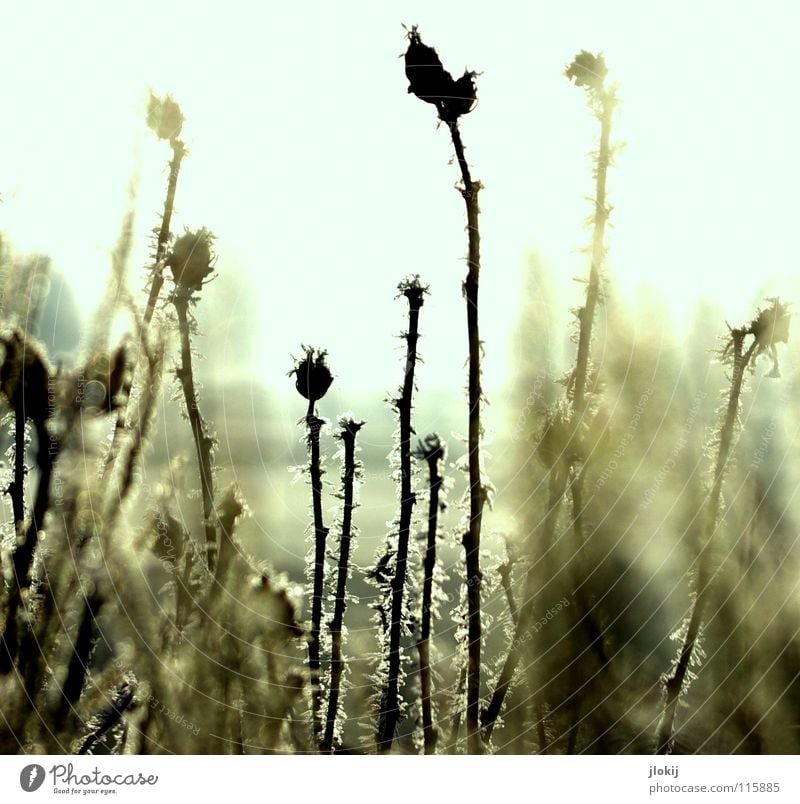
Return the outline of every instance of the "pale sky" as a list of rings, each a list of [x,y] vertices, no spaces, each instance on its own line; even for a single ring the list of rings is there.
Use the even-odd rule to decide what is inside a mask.
[[[458,176],[446,128],[437,128],[434,108],[409,95],[401,58],[405,45],[403,24],[416,24],[450,71],[478,70],[479,105],[461,124],[474,175],[486,185],[481,197],[483,255],[482,310],[487,386],[495,388],[508,377],[508,336],[516,321],[521,271],[532,251],[546,260],[564,308],[577,304],[580,288],[571,277],[584,274],[592,182],[587,154],[594,146],[597,128],[580,91],[561,75],[578,50],[603,51],[621,101],[613,139],[625,144],[607,181],[613,210],[607,267],[613,293],[631,302],[643,283],[660,295],[678,326],[698,299],[713,299],[733,321],[748,317],[762,292],[800,299],[795,238],[800,174],[796,39],[800,14],[795,3],[590,2],[222,3],[7,3],[0,46],[3,106],[0,140],[0,227],[18,251],[48,252],[89,309],[99,300],[132,175],[138,175],[138,249],[131,266],[133,286],[144,286],[145,238],[161,209],[169,151],[143,124],[148,88],[173,94],[187,117],[184,133],[190,151],[180,179],[174,228],[207,226],[217,234],[220,279],[203,292],[232,316],[248,316],[253,340],[247,361],[232,360],[227,370],[258,373],[273,385],[282,383],[301,342],[327,347],[343,386],[392,390],[399,380],[396,335],[403,325],[404,305],[392,299],[397,282],[408,272],[420,273],[433,292],[423,311],[421,385],[462,385],[466,337],[461,289],[466,248],[463,202],[453,188]]]

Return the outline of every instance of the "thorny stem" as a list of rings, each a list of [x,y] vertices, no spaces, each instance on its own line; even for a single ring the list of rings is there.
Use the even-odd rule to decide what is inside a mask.
[[[400,496],[400,512],[395,570],[391,582],[392,603],[389,630],[388,678],[387,685],[382,697],[378,723],[377,747],[380,753],[388,752],[391,748],[400,714],[399,699],[399,683],[401,663],[400,643],[403,626],[403,602],[407,571],[408,550],[412,516],[416,498],[412,488],[411,451],[413,391],[419,332],[419,315],[423,302],[424,289],[417,283],[410,283],[403,291],[409,303],[409,328],[406,337],[407,345],[404,381],[400,398],[396,402],[400,427],[400,441],[399,445],[401,481]]]
[[[196,448],[200,478],[203,507],[203,522],[206,539],[206,562],[209,571],[213,574],[216,563],[217,537],[215,524],[213,462],[212,456],[213,440],[208,434],[206,425],[199,408],[193,374],[190,332],[188,316],[188,297],[178,290],[173,300],[178,317],[181,342],[181,363],[176,372],[182,387],[189,420]]]
[[[335,749],[335,727],[341,693],[341,683],[344,667],[344,661],[342,657],[342,636],[343,620],[346,607],[346,588],[348,579],[352,532],[352,514],[356,505],[354,499],[354,489],[357,466],[355,456],[356,436],[363,423],[348,421],[343,423],[340,437],[344,445],[344,465],[342,478],[343,492],[343,510],[334,612],[330,627],[331,637],[331,676],[323,750],[332,753]]]
[[[182,160],[187,152],[184,145],[180,140],[174,139],[170,141],[173,154],[170,164],[167,191],[161,225],[158,233],[156,245],[155,263],[153,267],[152,281],[144,317],[144,329],[146,330],[153,316],[157,300],[164,283],[164,258],[169,237],[178,177]]]
[[[36,423],[37,435],[37,464],[41,472],[30,522],[21,543],[19,541],[12,558],[13,586],[8,599],[6,620],[3,633],[0,637],[0,673],[7,673],[12,669],[18,647],[18,637],[16,617],[22,602],[22,590],[28,588],[31,583],[30,573],[39,532],[43,527],[44,518],[50,504],[50,485],[54,466],[60,447],[60,442],[50,437],[44,422]]]
[[[484,741],[488,743],[515,675],[522,653],[523,644],[530,639],[529,626],[533,622],[534,606],[534,598],[532,594],[533,582],[533,573],[537,562],[533,562],[528,570],[528,591],[518,613],[513,639],[496,684],[494,692],[488,706],[482,711],[481,720]],[[560,471],[552,471],[550,478],[550,493],[548,510],[544,520],[541,547],[543,552],[553,542],[561,501],[566,490],[566,474]]]
[[[466,207],[468,232],[468,269],[463,288],[466,301],[469,348],[468,402],[469,406],[468,450],[470,515],[469,526],[462,538],[465,551],[468,619],[467,726],[469,753],[482,753],[479,721],[481,646],[482,637],[481,622],[481,594],[480,545],[482,517],[486,496],[481,477],[480,442],[482,433],[481,420],[482,391],[481,386],[481,344],[479,332],[478,307],[480,263],[480,241],[478,195],[481,184],[471,178],[457,121],[448,124],[463,180],[461,192]]]
[[[424,754],[435,754],[438,733],[433,724],[432,699],[432,684],[430,664],[430,642],[433,596],[433,583],[436,560],[436,544],[438,524],[439,495],[443,480],[438,468],[444,452],[440,449],[430,451],[426,457],[429,469],[429,506],[427,542],[423,568],[424,576],[423,582],[422,615],[420,638],[417,644],[419,655],[419,659],[424,747]]]
[[[186,152],[184,144],[180,140],[174,139],[170,141],[173,154],[170,164],[167,190],[161,222],[157,237],[155,255],[149,294],[140,335],[142,347],[146,349],[146,334],[154,313],[156,304],[164,283],[164,260],[169,238],[178,178],[181,164]],[[126,379],[123,390],[124,402],[118,411],[111,443],[106,459],[106,470],[114,463],[119,450],[119,444],[126,429],[126,420],[133,383],[133,371],[130,377]]]
[[[25,514],[24,501],[25,457],[26,448],[25,441],[26,420],[23,394],[20,394],[15,409],[15,445],[14,476],[8,488],[8,493],[12,501],[12,507],[15,524],[15,533],[18,538],[24,525]]]
[[[310,457],[309,469],[312,489],[312,502],[315,537],[311,629],[308,647],[312,705],[312,722],[315,739],[315,745],[319,747],[323,732],[321,714],[322,698],[320,664],[320,639],[323,609],[325,559],[328,530],[324,525],[322,507],[322,471],[320,463],[320,431],[325,421],[315,416],[315,403],[310,399],[306,419]]]
[[[697,641],[713,576],[712,569],[712,550],[717,529],[722,487],[737,424],[740,398],[745,372],[756,350],[757,340],[743,353],[743,343],[747,330],[739,329],[731,332],[733,351],[733,367],[725,416],[719,435],[719,441],[712,485],[708,498],[704,525],[707,535],[704,540],[697,559],[697,569],[694,600],[678,661],[672,674],[664,679],[664,707],[657,735],[656,754],[668,754],[671,749],[675,717],[679,700],[683,692],[686,678]]]

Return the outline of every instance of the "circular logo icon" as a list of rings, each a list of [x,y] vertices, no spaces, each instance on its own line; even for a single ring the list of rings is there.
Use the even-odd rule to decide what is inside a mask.
[[[20,784],[23,790],[27,792],[33,792],[39,789],[44,781],[45,775],[45,770],[40,764],[29,764],[23,768],[20,774]]]

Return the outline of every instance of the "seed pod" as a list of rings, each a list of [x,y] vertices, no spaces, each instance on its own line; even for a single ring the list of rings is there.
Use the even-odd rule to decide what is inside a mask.
[[[324,397],[333,381],[333,377],[325,362],[326,352],[309,347],[305,347],[305,356],[289,374],[296,374],[296,389],[303,397],[311,402],[315,402]]]
[[[169,94],[163,98],[159,98],[151,94],[148,103],[147,124],[160,139],[170,141],[176,140],[180,135],[184,118],[178,105]]]
[[[0,337],[0,342],[6,351],[0,370],[0,391],[13,409],[22,404],[27,418],[33,421],[37,427],[42,427],[49,414],[50,373],[44,351],[40,345],[17,330],[13,330],[7,335]]]
[[[215,260],[213,252],[213,235],[205,228],[195,231],[187,231],[177,239],[171,251],[166,260],[166,265],[171,269],[175,283],[179,288],[190,291],[199,291],[203,285],[203,281],[213,272]]]
[[[573,80],[577,86],[598,91],[602,90],[603,84],[608,71],[602,54],[595,55],[583,49],[574,59],[565,72],[566,77],[571,81]]]
[[[752,322],[751,330],[760,347],[764,348],[779,343],[787,343],[789,335],[790,315],[787,304],[783,304],[776,298],[771,298],[772,305],[759,311],[756,319]]]
[[[444,98],[440,111],[440,115],[445,122],[454,122],[462,115],[470,112],[474,108],[477,97],[477,89],[474,79],[475,73],[467,70],[462,77],[452,83],[449,96]]]
[[[451,75],[444,69],[436,51],[422,42],[415,26],[409,34],[409,45],[405,55],[405,70],[409,83],[409,92],[414,94],[421,99],[432,104],[439,105],[450,92],[453,82]]]

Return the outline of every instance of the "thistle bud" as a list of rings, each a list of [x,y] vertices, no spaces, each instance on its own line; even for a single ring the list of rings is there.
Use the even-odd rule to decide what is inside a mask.
[[[583,49],[574,59],[565,72],[566,77],[580,87],[597,91],[601,91],[608,71],[602,54],[595,55]]]
[[[148,102],[147,123],[153,132],[162,140],[175,141],[180,135],[184,118],[178,105],[169,94],[163,98],[159,98],[151,94]]]
[[[442,119],[446,122],[455,122],[461,115],[469,113],[474,108],[477,98],[477,89],[474,79],[475,73],[471,71],[465,71],[464,75],[452,83],[451,95],[444,98],[440,112]]]
[[[204,281],[214,270],[215,256],[213,252],[213,242],[214,236],[205,228],[195,231],[187,231],[175,241],[174,245],[166,260],[166,265],[171,269],[176,286],[187,291],[200,291]]]
[[[290,373],[296,376],[296,389],[303,397],[311,402],[316,402],[324,397],[333,381],[333,377],[325,362],[326,352],[309,347],[305,347],[305,356]]]

